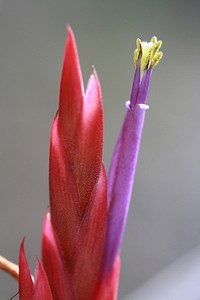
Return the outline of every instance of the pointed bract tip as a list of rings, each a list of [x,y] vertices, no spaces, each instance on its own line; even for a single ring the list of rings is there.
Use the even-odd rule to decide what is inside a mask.
[[[97,75],[96,70],[94,65],[92,65],[92,73],[93,75]]]
[[[75,38],[74,35],[73,31],[70,25],[68,23],[66,26],[67,34],[72,37]]]
[[[24,247],[24,239],[23,239],[20,246],[19,261],[19,296],[20,300],[32,299],[33,283],[33,279],[31,275],[27,260]]]
[[[24,251],[24,250],[25,236],[24,238],[23,236],[23,238],[20,245],[20,250]]]
[[[76,45],[76,41],[74,33],[71,27],[69,26],[71,25],[67,25],[66,29],[67,31],[67,38],[66,42],[68,43],[72,43],[73,46],[77,55],[78,55],[78,53]]]
[[[37,258],[34,277],[35,278],[33,296],[33,300],[45,299],[48,300],[53,300],[52,294],[51,291],[47,277],[46,273],[39,259]]]
[[[98,85],[100,85],[98,76],[94,65],[91,66],[92,71],[90,76],[88,82],[89,83],[91,79],[95,79],[98,83]]]
[[[101,87],[98,75],[94,66],[93,64],[92,67],[92,71],[90,76],[88,82],[86,90],[86,94],[87,94],[89,87],[90,89],[92,84],[93,89],[95,84],[97,89],[98,89],[99,97],[102,99]]]

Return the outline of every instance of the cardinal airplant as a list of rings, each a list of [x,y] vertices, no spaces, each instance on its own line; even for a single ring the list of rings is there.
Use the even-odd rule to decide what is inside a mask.
[[[135,71],[130,99],[125,103],[126,113],[113,154],[107,177],[102,160],[104,124],[101,87],[95,68],[92,72],[85,92],[83,82],[75,39],[72,30],[68,26],[68,34],[64,54],[64,59],[61,80],[58,110],[53,121],[50,138],[49,171],[49,191],[50,205],[45,215],[42,236],[42,262],[37,260],[35,274],[31,275],[25,253],[23,240],[21,244],[19,258],[19,267],[1,257],[0,266],[19,280],[19,300],[82,300],[111,300],[117,298],[118,286],[120,271],[120,252],[131,196],[146,111],[150,107],[146,104],[152,71],[162,57],[162,52],[159,51],[162,43],[155,36],[148,42],[142,42],[137,38],[134,56]],[[112,87],[118,88],[113,81]]]

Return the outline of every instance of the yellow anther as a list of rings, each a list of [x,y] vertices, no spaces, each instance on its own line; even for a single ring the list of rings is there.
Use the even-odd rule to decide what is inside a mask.
[[[142,51],[142,43],[140,39],[138,38],[137,37],[136,44],[138,51]]]
[[[163,52],[158,52],[154,57],[152,60],[152,64],[154,68],[159,62],[163,56]]]
[[[153,43],[156,43],[157,41],[157,37],[155,36],[153,36],[150,41]]]
[[[140,58],[141,60],[140,64],[141,68],[141,73],[145,70],[149,68],[150,66],[155,67],[163,56],[163,53],[158,51],[161,49],[162,41],[157,41],[157,37],[155,36],[153,36],[150,41],[151,42],[141,42],[140,38],[136,40],[136,45],[137,47],[135,51],[134,52],[134,62],[136,66]]]

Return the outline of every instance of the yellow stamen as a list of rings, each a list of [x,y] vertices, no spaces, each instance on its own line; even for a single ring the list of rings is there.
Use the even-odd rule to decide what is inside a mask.
[[[134,62],[136,66],[138,62],[140,58],[141,60],[141,72],[148,69],[150,66],[155,67],[161,59],[163,55],[163,53],[159,51],[161,47],[162,43],[162,41],[157,41],[157,37],[155,36],[153,36],[150,41],[151,42],[141,42],[140,38],[136,40],[136,45],[137,47],[135,51],[134,52]]]

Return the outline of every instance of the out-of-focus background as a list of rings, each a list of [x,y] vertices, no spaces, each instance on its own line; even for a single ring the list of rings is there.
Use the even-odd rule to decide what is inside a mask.
[[[167,0],[126,0],[122,1],[62,0],[0,0],[0,253],[17,263],[20,242],[26,235],[26,252],[33,273],[36,255],[40,257],[40,243],[43,218],[48,202],[48,160],[49,136],[52,119],[57,109],[60,77],[66,33],[66,24],[70,24],[75,32],[85,85],[94,64],[99,76],[102,87],[105,115],[105,134],[104,161],[107,169],[112,152],[125,111],[125,101],[129,99],[134,69],[133,64],[133,53],[136,37],[147,40],[154,34],[163,40],[164,57],[153,73],[148,102],[150,109],[147,113],[130,212],[122,252],[122,263],[119,299],[124,297],[173,261],[200,244],[200,135],[199,131],[200,125],[200,4],[199,0]],[[7,300],[18,291],[16,281],[0,271],[0,300]]]

